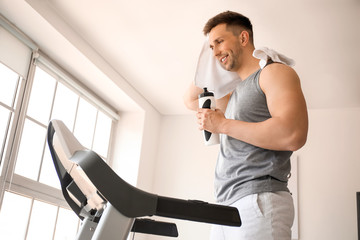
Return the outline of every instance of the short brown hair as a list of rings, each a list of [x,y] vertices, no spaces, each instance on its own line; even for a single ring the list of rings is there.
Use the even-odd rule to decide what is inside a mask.
[[[230,11],[226,11],[219,14],[208,20],[208,21],[204,27],[203,31],[205,36],[206,35],[215,27],[220,24],[226,24],[227,29],[230,29],[233,33],[234,35],[238,35],[242,32],[237,30],[239,29],[233,27],[240,27],[247,31],[249,34],[250,41],[253,43],[253,30],[251,22],[247,17],[239,13]]]

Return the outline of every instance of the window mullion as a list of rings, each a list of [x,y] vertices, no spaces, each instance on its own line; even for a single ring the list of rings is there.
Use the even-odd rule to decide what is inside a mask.
[[[20,82],[20,81],[22,77],[19,76],[17,80],[16,86],[15,88],[15,92],[13,93],[13,97],[11,106],[13,109],[16,102],[16,99],[18,95],[19,94],[18,89]]]
[[[0,165],[3,164],[3,156],[5,148],[7,143],[6,139],[8,135],[9,131],[9,127],[11,126],[11,121],[13,113],[14,112],[10,111],[8,117],[7,125],[6,126],[6,130],[4,136],[2,136],[3,138],[2,143],[3,141],[3,143],[0,150]],[[2,169],[4,169],[3,167]]]
[[[10,150],[9,147],[6,156],[9,160],[9,163],[6,180],[10,182],[10,178],[13,174],[15,167],[18,150],[20,144],[22,132],[24,125],[26,114],[26,112],[29,100],[33,81],[35,72],[35,65],[32,63],[34,62],[32,59],[30,66],[28,77],[22,86],[21,93],[19,96],[19,100],[17,104],[14,116],[14,123],[11,132],[10,136],[13,136],[10,146]]]
[[[55,225],[53,231],[53,235],[52,239],[55,239],[56,229],[59,215],[60,209],[59,205],[58,207],[57,205],[57,212],[55,220]]]
[[[34,198],[32,198],[31,201],[32,201],[31,203],[30,210],[27,223],[25,234],[24,239],[27,239],[27,237],[30,225],[31,217],[33,210],[32,212],[34,203]]]
[[[7,143],[6,139],[9,135],[9,129],[11,125],[12,116],[14,112],[14,106],[17,95],[19,91],[18,90],[19,84],[21,79],[20,75],[17,80],[16,86],[13,94],[13,98],[12,102],[11,107],[10,107],[5,104],[1,102],[0,103],[1,107],[2,107],[6,108],[9,112],[8,119],[6,126],[6,130],[2,140],[3,144],[1,147],[0,152],[0,167],[3,162],[3,156],[5,148]],[[0,185],[1,187],[1,183]]]
[[[94,143],[96,130],[98,121],[99,110],[97,110],[95,121],[95,125],[92,136],[94,136],[92,138],[91,149],[93,149],[94,145],[93,147]]]
[[[25,119],[27,119],[31,121],[44,128],[47,128],[47,125],[44,124],[33,118],[29,116],[26,116]]]
[[[75,114],[74,125],[72,127],[72,133],[74,133],[77,120],[78,116],[78,113],[80,101],[80,97],[78,97],[78,98]]]
[[[51,119],[51,118],[54,106],[56,94],[58,86],[59,81],[58,80],[57,78],[55,85],[54,93],[53,95],[52,102],[50,110],[49,118],[48,119],[48,123]]]
[[[7,146],[5,151],[5,155],[3,165],[0,182],[2,184],[0,194],[0,207],[2,204],[2,202],[5,191],[6,181],[10,182],[12,177],[15,165],[15,161],[20,140],[21,134],[20,134],[23,127],[25,115],[26,107],[29,98],[31,86],[35,71],[34,58],[34,54],[33,52],[31,62],[29,68],[27,78],[21,81],[18,96],[19,97],[15,108],[13,113],[14,115],[12,122]]]
[[[111,124],[111,128],[110,133],[111,131],[109,142],[109,146],[108,148],[106,161],[111,167],[113,163],[112,154],[112,152],[114,148],[114,142],[115,144],[114,137],[115,134],[113,134],[115,131],[116,125],[115,127],[114,120],[112,120]]]
[[[45,150],[47,141],[46,139],[46,135],[43,137],[45,137],[44,140],[43,149],[41,159],[40,166],[38,171],[37,182],[41,181],[40,180],[40,177],[42,169],[42,165],[44,160]]]
[[[40,181],[40,177],[43,165],[44,158],[46,145],[47,141],[46,142],[46,137],[45,135],[45,140],[43,148],[42,156],[41,159],[40,166],[37,179],[38,183]],[[58,81],[56,81],[55,86],[54,92],[53,96],[52,101],[50,112],[48,120],[49,122],[51,119],[51,117],[54,105],[57,89],[58,85]],[[47,126],[45,126],[39,122],[37,122],[38,124],[47,128]]]
[[[17,174],[15,174],[11,189],[10,191],[18,193],[31,198],[39,199],[43,201],[58,205],[64,207],[68,207],[67,203],[63,197],[62,191],[53,187],[47,185],[42,183],[37,182]],[[8,186],[9,184],[10,183],[5,184]]]
[[[10,107],[7,105],[1,102],[0,101],[0,106],[5,108],[10,111],[12,112],[15,110],[11,107]]]

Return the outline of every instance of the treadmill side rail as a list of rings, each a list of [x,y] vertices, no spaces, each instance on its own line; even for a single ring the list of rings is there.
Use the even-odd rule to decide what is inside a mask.
[[[102,239],[110,240],[115,239],[126,240],[130,231],[174,237],[178,235],[175,224],[148,220],[139,220],[135,218],[157,215],[164,217],[208,223],[232,226],[241,226],[241,221],[238,210],[232,207],[215,204],[211,204],[197,200],[185,200],[160,196],[139,189],[129,184],[116,174],[98,154],[85,148],[81,145],[61,120],[53,120],[49,122],[47,140],[54,165],[59,178],[63,194],[66,201],[79,218],[83,220],[81,228],[77,236],[77,240]]]

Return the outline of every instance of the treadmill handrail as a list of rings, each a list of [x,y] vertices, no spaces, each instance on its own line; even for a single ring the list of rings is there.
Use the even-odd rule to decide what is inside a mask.
[[[61,188],[62,193],[66,201],[78,217],[83,221],[84,217],[80,215],[82,208],[82,207],[77,204],[70,196],[66,188],[73,182],[72,178],[61,163],[60,159],[59,159],[53,146],[53,139],[55,132],[55,130],[51,121],[50,121],[48,125],[47,134],[47,140],[50,152],[54,165],[57,174],[60,182]]]
[[[134,218],[137,217],[156,215],[157,201],[158,196],[154,194],[148,193],[132,186],[119,177],[96,153],[90,150],[84,150],[82,151],[77,151],[71,159],[73,161],[80,166],[85,173],[104,198],[109,202],[120,212],[125,216]]]
[[[100,156],[93,151],[89,150],[77,150],[70,159],[80,167],[103,197],[109,202],[120,212],[124,215],[131,218],[155,215],[194,221],[235,226],[241,226],[241,221],[237,208],[220,205],[207,203],[195,200],[188,201],[174,198],[162,197],[139,189],[129,184],[120,177],[104,162]],[[49,125],[48,130],[48,140],[49,146],[62,188],[64,196],[73,210],[79,215],[81,209],[68,195],[66,188],[73,180],[70,175],[66,172],[53,147],[53,139],[55,130],[52,122],[57,120],[52,120]]]

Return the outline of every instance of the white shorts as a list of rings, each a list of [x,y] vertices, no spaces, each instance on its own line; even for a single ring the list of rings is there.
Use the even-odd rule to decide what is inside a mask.
[[[242,223],[242,227],[233,227],[218,225],[213,225],[211,232],[210,240],[291,240],[291,229],[294,218],[294,209],[293,200],[291,194],[282,190],[281,192],[267,192],[249,195],[241,199],[230,205],[238,209]]]

